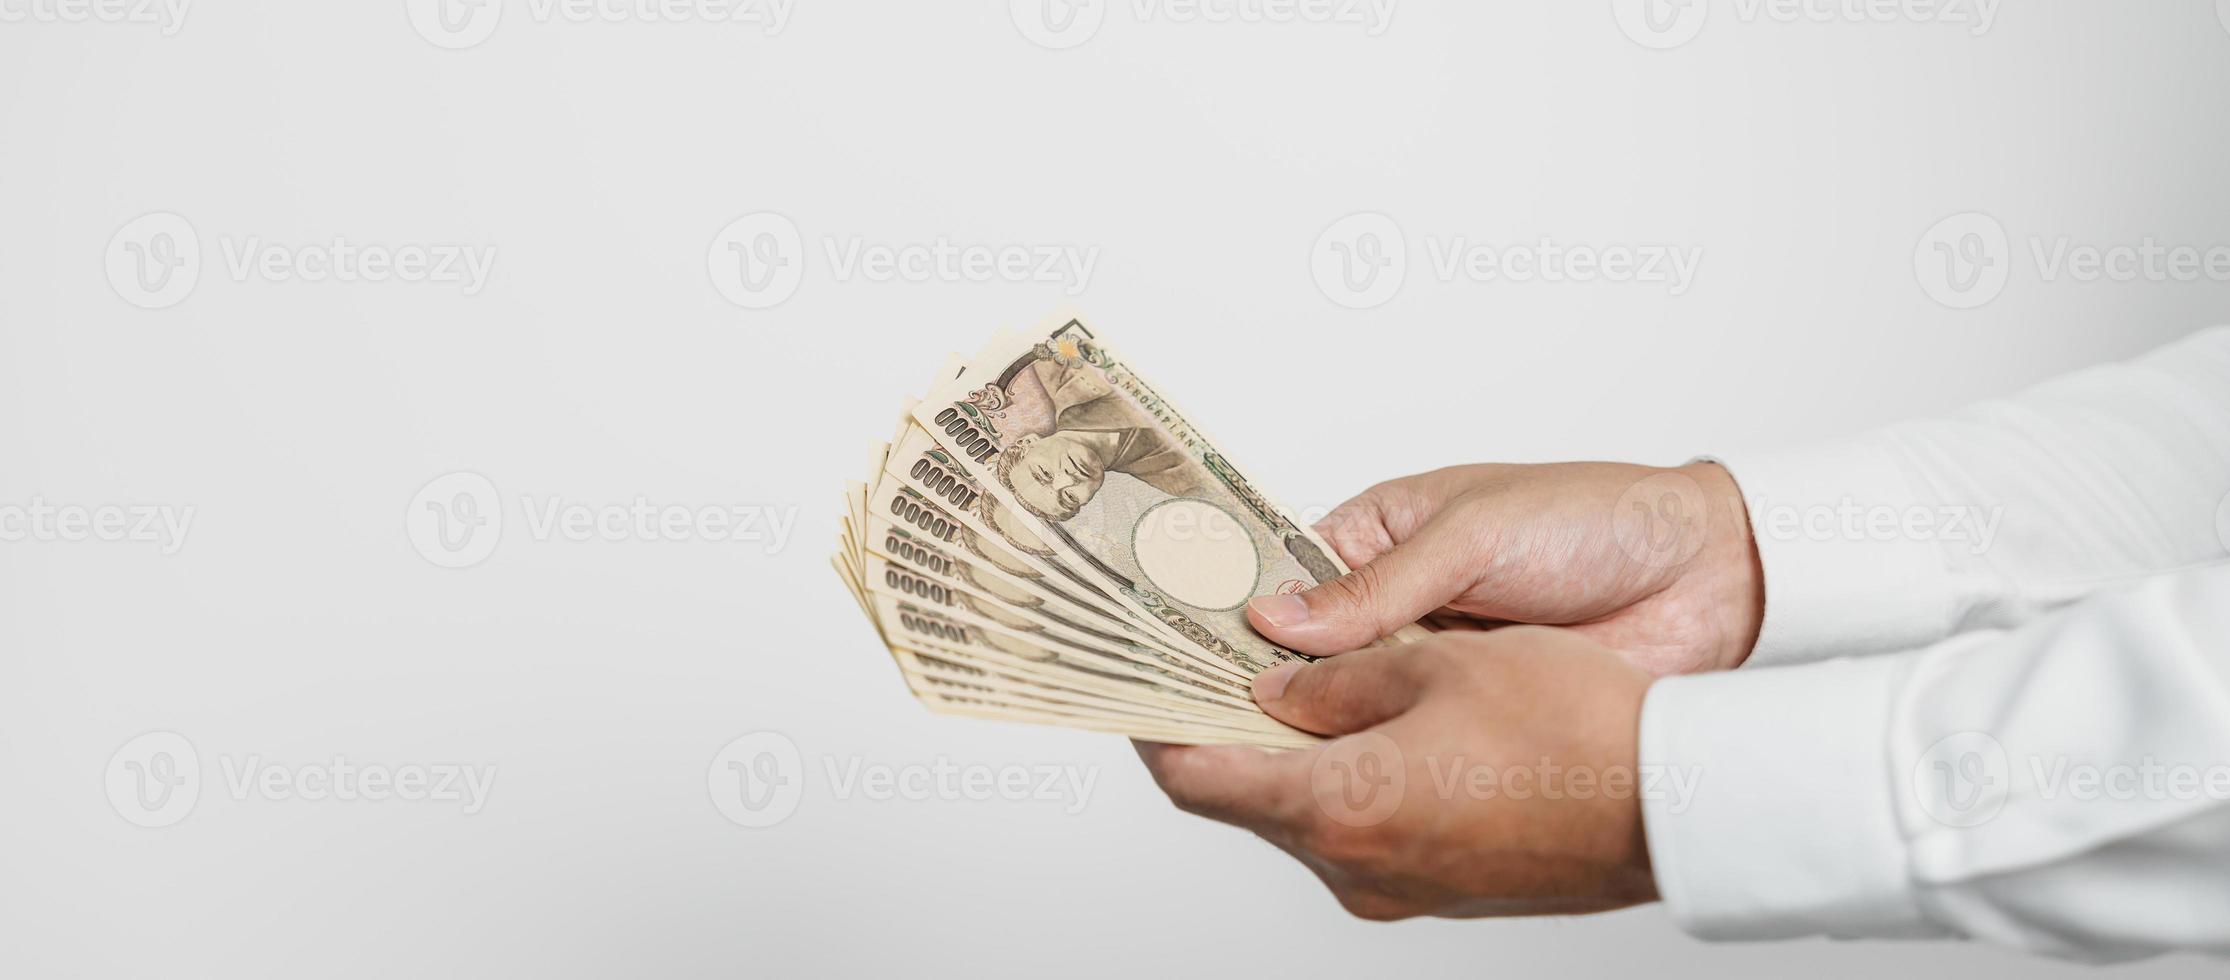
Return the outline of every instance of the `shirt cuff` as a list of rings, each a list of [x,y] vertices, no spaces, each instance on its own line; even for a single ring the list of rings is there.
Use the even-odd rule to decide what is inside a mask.
[[[1916,648],[1950,635],[1956,604],[1952,568],[1929,532],[1941,509],[1923,497],[1892,453],[1877,442],[1854,441],[1780,453],[1706,457],[1729,469],[1743,494],[1764,577],[1764,608],[1759,637],[1746,663],[1766,666]]]
[[[1895,679],[1904,657],[1838,661],[1777,669],[1669,677],[1655,682],[1644,703],[1640,732],[1645,831],[1658,888],[1678,927],[1700,938],[1714,940],[1771,939],[1820,934],[1847,938],[1940,936],[1923,918],[1908,871],[1907,847],[1898,829],[1887,737]]]

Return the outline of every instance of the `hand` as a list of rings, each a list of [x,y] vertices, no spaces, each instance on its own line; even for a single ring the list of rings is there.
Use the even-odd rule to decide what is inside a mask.
[[[1563,625],[1619,650],[1652,675],[1737,667],[1755,643],[1762,614],[1761,572],[1741,496],[1731,476],[1717,464],[1701,463],[1671,469],[1612,463],[1566,463],[1542,465],[1474,465],[1449,468],[1381,483],[1342,505],[1316,526],[1354,571],[1296,596],[1259,596],[1249,605],[1249,620],[1268,638],[1304,653],[1327,656],[1360,647],[1422,618],[1441,628],[1490,626],[1510,622]]]
[[[1248,747],[1139,744],[1139,751],[1157,781],[1180,808],[1254,831],[1316,871],[1350,913],[1384,921],[1426,914],[1456,917],[1600,911],[1656,899],[1642,828],[1636,753],[1639,711],[1651,677],[1609,649],[1571,630],[1515,626],[1496,631],[1445,633],[1413,644],[1364,650],[1305,666],[1287,664],[1256,678],[1255,696],[1268,713],[1296,727],[1346,737],[1311,749],[1274,752]]]

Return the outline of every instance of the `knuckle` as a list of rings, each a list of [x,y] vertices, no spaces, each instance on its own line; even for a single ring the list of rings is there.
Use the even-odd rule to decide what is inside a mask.
[[[1179,796],[1173,793],[1170,798],[1174,807],[1181,812],[1196,817],[1206,817],[1210,816],[1209,808],[1195,798]]]
[[[1453,527],[1476,543],[1485,544],[1496,540],[1496,532],[1508,523],[1504,520],[1500,503],[1493,494],[1481,491],[1469,491],[1451,503],[1450,509]]]
[[[1172,804],[1181,811],[1198,815],[1198,800],[1191,792],[1181,785],[1164,778],[1156,781]]]
[[[1349,574],[1334,580],[1346,611],[1354,615],[1357,620],[1371,629],[1373,637],[1386,635],[1406,623],[1393,603],[1393,584],[1383,563],[1374,562],[1357,568]]]
[[[1312,530],[1338,547],[1342,538],[1349,534],[1348,528],[1356,519],[1353,502],[1348,502],[1332,510],[1311,525]]]
[[[1412,493],[1413,485],[1422,477],[1431,474],[1420,474],[1398,477],[1381,481],[1368,487],[1354,498],[1354,502],[1378,510],[1406,500]]]
[[[1367,492],[1342,503],[1330,511],[1313,526],[1318,532],[1335,539],[1353,539],[1358,543],[1381,535],[1384,524],[1385,510],[1382,501],[1374,495],[1375,491]]]
[[[1421,683],[1438,684],[1466,675],[1476,658],[1459,645],[1451,643],[1426,641],[1410,651],[1406,666],[1411,675]]]
[[[1344,868],[1355,869],[1375,865],[1385,850],[1374,828],[1357,827],[1335,821],[1317,821],[1302,832],[1302,845],[1324,860]]]
[[[1142,756],[1149,777],[1166,792],[1172,792],[1172,771],[1166,760],[1158,756]]]
[[[1192,796],[1186,788],[1166,777],[1157,775],[1156,782],[1173,805],[1182,810],[1187,809],[1192,800]]]
[[[1377,598],[1383,591],[1383,572],[1379,565],[1367,564],[1328,582],[1332,593],[1342,606],[1358,610],[1369,610],[1375,606]]]
[[[1374,702],[1380,689],[1394,680],[1384,668],[1391,662],[1376,651],[1358,651],[1309,668],[1295,675],[1284,698],[1289,702],[1304,705],[1325,713],[1337,713],[1347,706]]]
[[[1383,493],[1382,484],[1367,489],[1335,507],[1326,517],[1326,522],[1374,523],[1382,510]]]
[[[1359,919],[1376,922],[1392,922],[1413,917],[1416,913],[1407,902],[1368,888],[1343,887],[1334,889],[1335,896],[1345,910]]]
[[[1204,802],[1197,783],[1188,773],[1182,761],[1165,756],[1150,765],[1150,772],[1154,780],[1175,807],[1184,812],[1199,815]]]
[[[1483,640],[1469,643],[1419,643],[1406,668],[1407,680],[1418,689],[1420,697],[1450,697],[1490,702],[1501,695],[1495,684],[1497,671],[1491,652],[1492,644]]]
[[[1286,698],[1296,703],[1317,706],[1339,702],[1352,689],[1354,669],[1334,660],[1330,665],[1318,665],[1301,671],[1294,676],[1287,689]]]

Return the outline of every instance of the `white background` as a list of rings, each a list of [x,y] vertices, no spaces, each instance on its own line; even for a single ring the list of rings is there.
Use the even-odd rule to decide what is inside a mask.
[[[2230,31],[2214,2],[2007,2],[1986,34],[1946,23],[1782,23],[1713,1],[1700,35],[1662,51],[1627,36],[1607,2],[1399,3],[1389,24],[1206,23],[1104,2],[1098,32],[1065,51],[1034,45],[1005,3],[797,2],[779,33],[752,24],[539,22],[516,0],[483,44],[446,51],[414,31],[403,3],[201,0],[180,24],[0,22],[0,503],[194,507],[184,545],[27,539],[0,545],[0,975],[759,975],[819,969],[955,976],[1237,972],[1295,975],[1961,976],[1980,971],[2075,972],[1959,945],[1705,946],[1676,933],[1659,907],[1588,919],[1375,926],[1347,919],[1305,870],[1250,836],[1175,813],[1117,738],[933,717],[914,704],[826,563],[843,484],[945,355],[1074,302],[1292,507],[1325,507],[1378,479],[1458,461],[1605,458],[1674,463],[1694,453],[1815,440],[2136,352],[2230,315],[2225,284],[2044,281],[2025,242],[2220,244],[2230,240]],[[495,246],[494,276],[477,296],[445,283],[279,282],[227,272],[218,242],[333,240]],[[1682,246],[1704,250],[1694,284],[1437,281],[1427,239]],[[822,243],[906,244],[951,242],[1098,248],[1096,274],[1074,298],[1052,283],[838,281]],[[223,762],[352,763],[495,766],[487,807],[468,817],[457,803],[234,798]],[[519,498],[795,510],[786,544],[533,539]],[[905,766],[943,757],[964,765],[1071,763],[1097,772],[1089,804],[839,799],[823,763]],[[747,311],[716,290],[705,251],[728,221],[770,209],[801,229],[803,278],[785,303]],[[1405,285],[1381,306],[1336,306],[1309,274],[1318,233],[1358,210],[1395,219],[1410,251]],[[150,211],[190,220],[206,258],[192,294],[160,311],[130,305],[105,272],[112,234]],[[405,525],[421,486],[465,470],[498,487],[506,525],[487,561],[447,570],[422,557]],[[1939,218],[1986,211],[2012,236],[2003,295],[1964,312],[1930,298],[1913,254]],[[712,803],[706,772],[725,743],[779,731],[801,750],[802,798],[775,827],[739,828]],[[104,790],[118,747],[151,730],[183,734],[202,765],[198,805],[170,827],[135,827]],[[2220,968],[2171,957],[2121,975],[2202,977]]]

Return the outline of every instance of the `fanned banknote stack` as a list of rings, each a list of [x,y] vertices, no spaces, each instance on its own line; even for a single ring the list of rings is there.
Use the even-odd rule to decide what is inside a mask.
[[[837,569],[879,632],[915,697],[939,713],[1041,723],[1171,743],[1303,746],[1319,740],[1263,714],[1249,696],[1250,678],[1267,667],[1305,657],[1266,641],[1245,619],[1245,603],[1256,594],[1300,591],[1347,571],[1330,545],[1262,494],[1224,452],[1078,319],[1064,319],[1040,330],[1002,335],[970,361],[953,358],[924,398],[909,403],[890,442],[876,447],[867,481],[850,485]]]

